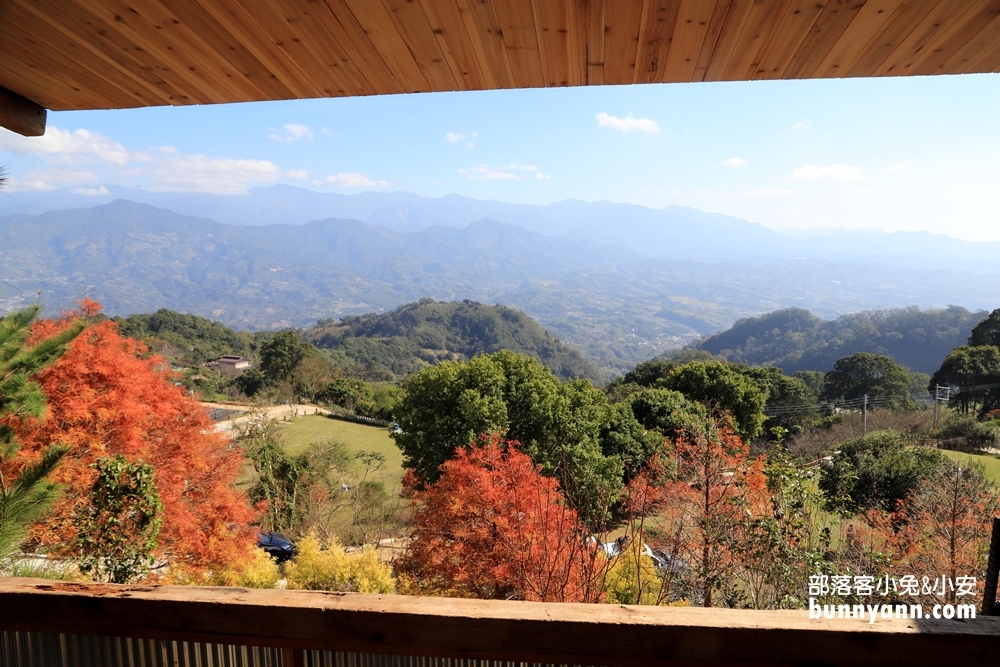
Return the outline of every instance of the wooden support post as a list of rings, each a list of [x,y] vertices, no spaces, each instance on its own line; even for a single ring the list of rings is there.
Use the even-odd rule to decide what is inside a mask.
[[[47,113],[45,108],[7,89],[0,86],[0,125],[23,136],[42,136],[45,131]]]
[[[1000,517],[993,516],[992,533],[988,557],[982,612],[985,616],[996,615],[996,609],[998,578],[1000,574]]]
[[[305,651],[302,649],[284,648],[282,652],[282,663],[283,667],[305,667]]]

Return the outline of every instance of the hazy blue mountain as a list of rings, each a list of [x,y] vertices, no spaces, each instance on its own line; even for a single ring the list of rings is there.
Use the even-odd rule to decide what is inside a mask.
[[[543,206],[476,200],[454,195],[433,199],[408,193],[367,192],[351,195],[324,193],[286,185],[257,187],[242,195],[219,195],[192,193],[155,193],[137,189],[108,187],[109,195],[90,197],[69,192],[29,193],[6,193],[0,200],[0,213],[40,213],[51,210],[94,206],[122,198],[232,225],[302,224],[326,218],[351,219],[400,231],[418,231],[434,226],[461,228],[483,218],[507,223],[548,236],[614,246],[655,257],[679,260],[792,261],[796,259],[874,262],[909,268],[958,268],[993,273],[1000,273],[1000,243],[971,243],[936,234],[921,232],[888,233],[872,230],[802,230],[781,233],[738,218],[677,206],[657,210],[630,204],[568,200]]]
[[[698,261],[656,257],[614,245],[543,234],[497,220],[478,219],[461,227],[434,225],[415,231],[402,231],[357,220],[329,218],[301,224],[238,226],[121,200],[90,208],[52,211],[41,215],[16,214],[0,218],[0,310],[34,301],[38,289],[51,312],[70,305],[85,294],[102,302],[112,316],[169,308],[217,319],[237,328],[257,329],[308,325],[320,319],[389,310],[424,297],[445,301],[471,300],[517,307],[594,361],[608,374],[727,327],[739,318],[789,307],[808,308],[821,317],[832,318],[855,311],[916,305],[938,309],[957,302],[974,309],[991,309],[1000,304],[1000,283],[994,275],[940,268],[901,267],[874,261],[737,257]],[[739,224],[718,215],[717,228]],[[775,233],[752,227],[747,234]]]

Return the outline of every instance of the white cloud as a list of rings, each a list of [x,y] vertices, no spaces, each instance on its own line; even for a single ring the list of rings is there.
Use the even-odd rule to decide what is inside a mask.
[[[795,169],[789,174],[789,178],[796,180],[818,180],[824,178],[829,178],[836,181],[842,181],[859,180],[861,177],[859,168],[849,165],[838,163],[825,166],[810,165]]]
[[[315,135],[312,130],[306,125],[292,123],[283,125],[282,130],[278,131],[272,130],[267,136],[273,141],[288,143],[293,143],[304,139],[313,140]]]
[[[648,118],[637,118],[630,114],[623,118],[618,117],[602,112],[595,115],[599,127],[606,127],[624,132],[639,131],[647,132],[656,134],[661,131],[656,121]]]
[[[474,149],[475,147],[474,139],[478,137],[478,132],[474,131],[467,135],[463,132],[456,132],[450,131],[444,134],[444,137],[446,141],[453,144],[464,142],[464,146],[469,149]]]
[[[313,181],[313,185],[320,186],[351,188],[362,188],[385,187],[391,184],[389,182],[372,179],[362,173],[348,172],[328,176],[326,179]]]
[[[334,136],[334,133],[327,128],[326,127],[322,127],[320,132],[324,135],[329,136]]]
[[[158,151],[166,153],[147,168],[133,170],[131,175],[150,178],[149,190],[158,191],[182,191],[189,190],[233,194],[244,192],[253,185],[276,182],[282,178],[282,170],[271,161],[251,159],[236,159]]]
[[[458,173],[464,175],[469,180],[521,180],[522,176],[518,172],[533,172],[534,178],[539,179],[551,178],[551,176],[541,172],[537,166],[532,164],[524,165],[515,163],[504,166],[492,167],[482,164],[466,169],[457,169]]]
[[[803,119],[792,126],[792,130],[802,130],[807,129],[811,125],[807,119]]]
[[[289,170],[285,173],[289,178],[298,179],[303,179],[308,178],[309,174],[308,170]]]
[[[795,194],[794,190],[777,188],[773,189],[758,189],[745,191],[743,194],[747,196],[763,198],[770,198],[786,196]]]
[[[909,168],[911,166],[909,162],[904,162],[902,163],[897,163],[890,165],[886,168],[887,171],[894,172]]]
[[[136,159],[136,153],[113,141],[97,133],[82,129],[71,132],[49,125],[42,137],[25,137],[4,129],[0,129],[0,150],[5,150],[19,156],[32,155],[60,159],[66,163],[78,163],[93,158],[121,166]]]
[[[97,196],[110,195],[109,190],[103,186],[97,187],[79,187],[71,189],[70,191],[77,194],[88,196]]]
[[[742,158],[734,157],[725,160],[720,163],[722,167],[735,168],[743,167],[749,165],[748,161]]]

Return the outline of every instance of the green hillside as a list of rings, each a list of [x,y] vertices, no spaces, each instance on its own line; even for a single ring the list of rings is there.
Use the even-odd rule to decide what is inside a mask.
[[[822,320],[806,310],[794,308],[779,310],[757,317],[741,319],[727,330],[703,339],[693,347],[724,358],[730,362],[781,367],[787,375],[797,371],[830,371],[837,359],[858,352],[867,352],[889,356],[898,363],[914,371],[932,374],[952,349],[965,343],[972,328],[987,315],[986,311],[971,312],[962,307],[952,306],[945,309],[922,311],[915,306],[909,308],[867,311],[845,315],[833,320]]]
[[[163,308],[152,314],[134,314],[126,318],[118,317],[112,318],[118,325],[123,334],[145,342],[151,349],[167,358],[172,364],[188,367],[196,367],[204,362],[225,355],[240,355],[250,357],[254,348],[254,338],[252,334],[233,330],[219,322],[191,314],[184,314]]]
[[[350,363],[353,373],[373,379],[387,379],[408,374],[426,365],[449,359],[468,359],[474,356],[505,349],[525,354],[539,360],[561,378],[578,377],[600,379],[598,369],[579,353],[559,341],[523,312],[502,306],[490,306],[471,301],[440,302],[426,298],[383,314],[369,314],[319,322],[316,326],[303,332],[303,337],[321,349],[328,349],[335,359]]]

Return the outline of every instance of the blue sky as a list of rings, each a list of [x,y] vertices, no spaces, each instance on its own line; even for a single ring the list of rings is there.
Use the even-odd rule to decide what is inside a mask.
[[[8,165],[11,191],[69,188],[93,193],[108,185],[138,186],[158,190],[191,190],[238,194],[253,186],[282,182],[325,191],[348,193],[371,189],[439,196],[455,193],[474,198],[542,204],[569,198],[631,202],[657,208],[677,204],[734,215],[778,229],[839,227],[934,231],[970,240],[1000,240],[997,203],[1000,192],[1000,74],[950,77],[685,84],[411,95],[140,110],[50,113],[48,135],[29,140],[0,129],[0,164]]]

